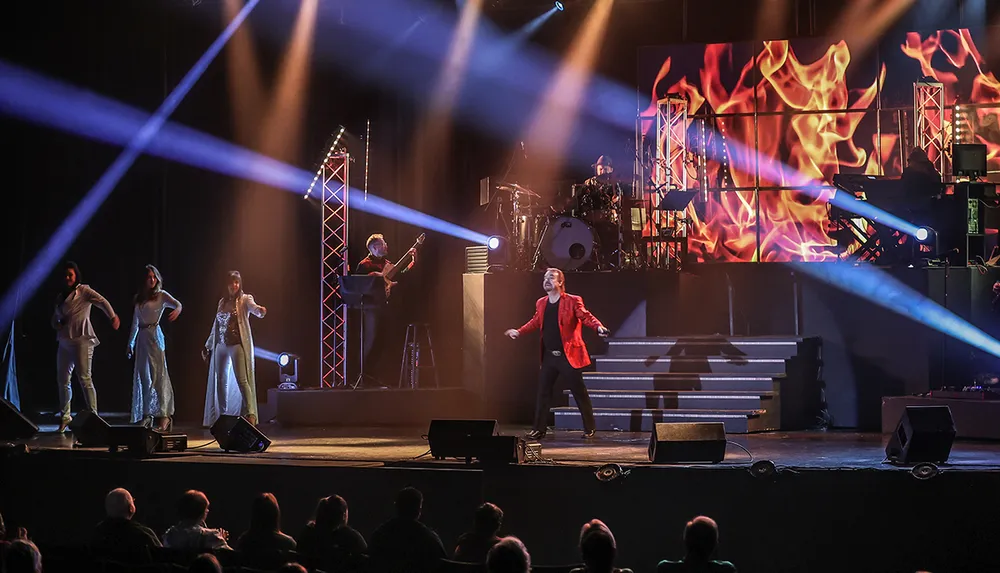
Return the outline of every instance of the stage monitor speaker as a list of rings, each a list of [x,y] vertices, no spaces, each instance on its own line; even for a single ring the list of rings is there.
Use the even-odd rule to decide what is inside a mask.
[[[134,425],[115,425],[108,428],[108,448],[110,453],[117,453],[125,449],[129,454],[137,456],[149,456],[158,450],[161,437],[157,432],[147,427]]]
[[[211,433],[223,450],[244,453],[261,453],[267,450],[271,442],[265,435],[241,416],[232,416],[222,415],[211,428]]]
[[[38,432],[38,427],[26,417],[11,403],[5,399],[0,398],[0,439],[9,440],[30,438]]]
[[[87,447],[103,447],[108,445],[109,424],[95,412],[88,409],[84,409],[79,412],[75,418],[70,423],[69,427],[74,436],[75,440],[82,446]]]
[[[497,420],[457,420],[437,419],[431,421],[427,435],[428,442],[433,458],[440,459],[451,457],[465,458],[470,457],[471,442],[475,439],[488,438],[497,434]]]
[[[473,438],[470,450],[473,458],[478,459],[481,464],[521,464],[525,462],[526,441],[516,436],[487,436],[489,437]]]
[[[885,452],[888,460],[897,464],[939,463],[947,461],[956,435],[956,429],[949,406],[941,405],[933,406],[906,406],[894,432],[890,436]]]
[[[158,432],[160,435],[160,440],[157,447],[157,452],[182,452],[187,449],[188,441],[187,435],[185,434],[169,432]]]
[[[703,462],[718,463],[725,459],[726,445],[725,425],[720,422],[700,422],[698,423],[656,423],[651,434],[648,452],[649,461],[655,463],[686,463]]]

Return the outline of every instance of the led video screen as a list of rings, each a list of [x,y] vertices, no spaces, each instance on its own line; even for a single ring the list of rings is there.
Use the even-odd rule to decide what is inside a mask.
[[[831,235],[827,201],[833,192],[832,179],[837,172],[899,177],[914,142],[914,83],[923,80],[943,85],[944,109],[941,138],[946,172],[951,141],[987,144],[989,177],[995,181],[1000,173],[1000,81],[985,68],[985,60],[977,45],[986,43],[966,29],[888,37],[861,54],[844,41],[813,38],[725,44],[661,46],[641,49],[639,56],[640,92],[648,106],[641,126],[648,139],[655,130],[656,101],[669,95],[686,99],[689,154],[671,159],[674,172],[685,171],[688,188],[702,190],[688,208],[689,248],[699,262],[836,261],[839,252]],[[702,154],[700,166],[692,142],[714,152]],[[940,161],[932,151],[930,160]]]

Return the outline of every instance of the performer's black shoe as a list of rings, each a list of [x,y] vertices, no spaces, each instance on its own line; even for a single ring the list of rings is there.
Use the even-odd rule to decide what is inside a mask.
[[[546,430],[532,430],[526,434],[526,438],[534,440],[538,440],[542,438],[546,435]]]
[[[583,439],[592,439],[596,437],[596,429],[592,429],[583,433],[582,436]]]

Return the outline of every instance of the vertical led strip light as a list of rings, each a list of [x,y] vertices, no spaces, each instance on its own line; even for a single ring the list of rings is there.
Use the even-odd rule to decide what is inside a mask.
[[[76,207],[26,269],[9,289],[0,303],[0,324],[7,324],[17,316],[23,301],[30,299],[47,275],[57,263],[136,160],[150,144],[167,120],[259,1],[249,0],[243,8],[182,79],[160,106],[131,138],[126,147]]]
[[[370,118],[366,123],[365,152],[365,164],[364,187],[364,195],[366,201],[368,196],[369,166],[370,136]]]

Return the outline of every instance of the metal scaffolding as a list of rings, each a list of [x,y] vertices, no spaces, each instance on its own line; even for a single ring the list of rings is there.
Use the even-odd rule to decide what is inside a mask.
[[[656,141],[652,179],[656,189],[650,199],[654,209],[652,218],[650,262],[656,267],[672,267],[672,262],[679,265],[684,255],[678,240],[685,242],[687,237],[686,217],[680,212],[664,212],[656,209],[666,193],[675,190],[687,190],[688,186],[686,169],[688,124],[688,101],[681,95],[669,94],[657,102],[656,125]]]
[[[320,336],[320,388],[347,386],[347,305],[343,303],[339,293],[338,275],[345,275],[349,272],[348,255],[349,168],[350,157],[348,153],[335,151],[343,133],[341,129],[326,155],[313,182],[305,196],[308,200],[316,185],[321,183],[321,261]]]
[[[684,164],[687,151],[687,113],[688,101],[681,96],[672,94],[657,101],[656,131],[657,137],[653,178],[654,184],[667,190],[678,189],[687,190],[687,174]]]
[[[913,139],[915,146],[923,150],[929,159],[943,176],[947,173],[948,163],[946,148],[946,134],[944,88],[943,84],[936,82],[915,82],[913,86],[914,118],[914,126]]]

